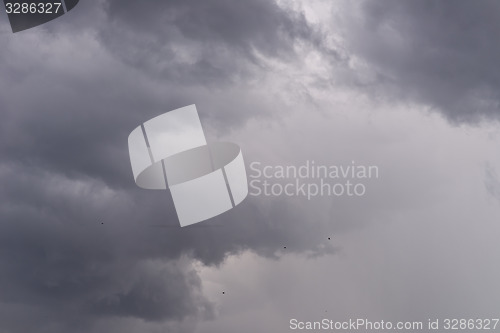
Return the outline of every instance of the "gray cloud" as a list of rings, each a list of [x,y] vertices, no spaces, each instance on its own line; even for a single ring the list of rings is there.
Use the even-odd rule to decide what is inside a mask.
[[[423,103],[439,111],[450,120],[454,122],[475,122],[485,119],[498,119],[500,98],[499,94],[500,74],[498,63],[500,49],[495,41],[500,31],[499,2],[486,0],[472,2],[468,1],[384,1],[365,1],[357,5],[346,5],[346,11],[341,13],[347,47],[352,54],[366,61],[373,72],[372,79],[364,83],[383,98],[391,96],[403,101]]]
[[[365,82],[357,81],[355,93],[346,98],[355,102],[360,89],[368,88],[386,98],[410,100],[439,107],[451,120],[474,120],[477,114],[495,118],[495,48],[465,33],[456,37],[453,31],[472,24],[480,35],[495,28],[492,2],[482,2],[472,9],[463,1],[453,11],[445,4],[376,2],[360,6],[361,17],[345,26],[346,46],[342,56],[325,44],[326,27],[311,25],[303,12],[289,9],[272,1],[127,1],[103,0],[95,2],[82,2],[72,12],[37,29],[14,35],[4,33],[0,34],[0,78],[0,332],[194,332],[199,322],[214,319],[217,306],[206,296],[194,263],[219,267],[227,257],[248,251],[279,261],[286,245],[288,253],[317,256],[336,253],[335,243],[327,240],[327,235],[350,232],[369,223],[429,207],[443,198],[443,193],[425,185],[431,182],[440,188],[444,175],[431,172],[434,165],[423,157],[415,161],[423,171],[409,187],[399,188],[408,175],[400,166],[414,155],[412,150],[403,161],[398,152],[403,144],[417,150],[421,147],[401,133],[421,130],[430,124],[424,122],[398,131],[396,126],[351,125],[343,117],[350,109],[328,99],[339,91],[307,76],[316,63],[300,47],[309,48],[326,57],[330,68],[343,72],[338,78],[323,68],[317,70],[325,78],[342,85],[361,72],[347,72],[345,61],[363,58],[374,75]],[[349,200],[306,202],[300,200],[249,198],[237,208],[202,225],[180,229],[169,192],[145,191],[135,187],[127,153],[127,135],[139,124],[163,112],[196,102],[210,137],[226,137],[242,146],[246,160],[301,163],[310,158],[327,163],[349,162],[354,155],[357,160],[378,161],[393,175],[373,188],[378,192],[356,203]],[[345,20],[353,14],[345,7]],[[485,19],[477,19],[484,10]]]
[[[263,56],[289,60],[295,57],[294,44],[297,40],[307,41],[316,35],[301,13],[286,10],[280,7],[273,1],[258,0],[239,2],[220,0],[187,2],[175,0],[161,2],[155,1],[140,2],[111,0],[105,3],[108,24],[102,27],[100,34],[105,45],[111,49],[113,54],[127,63],[144,70],[156,77],[173,81],[180,85],[187,84],[202,85],[207,88],[220,87],[220,85],[243,81],[253,74],[254,70],[263,65],[258,58]]]
[[[276,205],[273,209],[258,209],[259,203],[249,200],[236,209],[200,227],[180,229],[169,192],[143,191],[134,185],[127,154],[127,136],[134,127],[156,115],[183,105],[198,103],[207,127],[214,133],[223,132],[266,110],[258,100],[243,106],[238,96],[248,100],[260,93],[258,88],[246,92],[247,80],[261,77],[267,70],[261,57],[290,61],[295,58],[294,41],[306,38],[312,33],[301,13],[283,10],[273,2],[255,0],[242,3],[215,1],[187,5],[183,2],[148,3],[138,9],[136,2],[97,2],[94,7],[84,1],[71,13],[42,27],[14,35],[2,35],[0,58],[5,65],[0,71],[0,156],[0,268],[2,272],[0,279],[0,330],[11,332],[134,332],[138,330],[190,332],[197,322],[213,318],[214,306],[203,294],[193,262],[198,261],[206,265],[219,265],[227,255],[249,250],[273,258],[285,242],[297,252],[311,251],[317,255],[333,252],[332,248],[325,247],[321,229],[303,230],[303,217],[295,215],[287,204]],[[72,21],[67,16],[74,17],[75,26],[68,29]],[[288,226],[274,224],[285,219]]]

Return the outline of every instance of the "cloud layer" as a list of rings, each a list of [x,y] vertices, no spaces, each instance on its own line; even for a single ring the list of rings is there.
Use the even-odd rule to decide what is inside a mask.
[[[424,230],[431,228],[444,239],[450,227],[471,233],[470,245],[495,253],[498,249],[490,237],[485,242],[466,222],[476,216],[480,230],[498,231],[492,222],[498,198],[498,157],[494,151],[495,129],[481,127],[464,134],[466,126],[453,129],[431,110],[458,125],[498,119],[498,82],[497,57],[498,4],[493,1],[380,1],[352,2],[247,0],[145,1],[102,0],[81,3],[70,13],[41,27],[12,35],[4,13],[0,14],[0,270],[0,332],[183,332],[232,330],[260,319],[262,327],[285,331],[282,321],[302,308],[285,304],[301,295],[310,306],[303,314],[314,316],[327,302],[314,303],[305,294],[322,295],[329,282],[359,292],[351,306],[377,316],[379,308],[396,309],[400,298],[389,297],[373,304],[377,288],[408,293],[418,298],[411,284],[399,284],[404,278],[417,284],[424,264],[414,266],[415,281],[397,271],[391,262],[403,262],[397,251],[402,248],[415,261],[438,252],[445,261],[464,239],[456,231],[451,241],[432,239]],[[243,204],[221,216],[197,226],[181,229],[168,191],[143,191],[134,185],[127,149],[127,135],[139,124],[163,112],[196,103],[209,139],[236,141],[242,148],[245,160],[274,164],[302,164],[306,159],[326,164],[348,164],[353,161],[381,166],[382,179],[369,185],[369,195],[358,200],[249,197]],[[466,279],[457,279],[456,288],[413,303],[422,315],[425,302],[436,301],[436,315],[453,304],[442,299],[466,287]],[[437,261],[422,277],[424,285],[432,287],[431,272],[441,284],[466,271],[456,260],[457,269],[439,270]],[[475,269],[497,277],[489,255],[474,264]],[[341,264],[342,247],[360,255]],[[489,279],[477,293],[467,288],[467,295],[484,295],[492,283]],[[304,284],[311,276],[301,265],[322,275],[311,285]],[[411,230],[432,246],[412,243]],[[495,293],[484,302],[484,312],[499,298]],[[260,294],[260,285],[271,291],[274,302]],[[240,297],[226,302],[220,296],[223,291]],[[468,275],[473,283],[481,284],[480,273]],[[379,265],[362,270],[369,257]],[[378,280],[371,284],[362,274],[373,274]],[[384,285],[384,268],[394,273]],[[341,270],[337,280],[324,278]],[[338,299],[348,301],[348,294],[337,294]],[[469,251],[459,252],[472,262]],[[223,268],[228,256],[233,266]],[[340,252],[331,268],[329,260]],[[407,223],[391,229],[398,220]],[[398,235],[407,242],[398,246]]]

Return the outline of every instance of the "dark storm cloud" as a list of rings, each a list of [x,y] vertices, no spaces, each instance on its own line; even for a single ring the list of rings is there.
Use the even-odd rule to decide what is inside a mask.
[[[413,1],[383,0],[381,1],[366,1],[353,11],[354,6],[348,6],[351,15],[345,15],[344,20],[347,25],[346,42],[353,54],[367,61],[376,73],[374,81],[370,82],[380,88],[379,93],[388,94],[404,100],[422,102],[440,111],[451,121],[477,121],[483,119],[498,119],[500,112],[500,67],[498,61],[500,57],[500,44],[496,42],[500,33],[500,2],[492,0],[469,1],[465,0],[453,1]]]
[[[286,246],[288,252],[319,255],[333,252],[327,223],[349,223],[345,211],[360,211],[339,201],[321,223],[314,206],[303,206],[295,200],[260,201],[252,196],[235,209],[199,226],[180,228],[168,191],[143,191],[134,185],[127,149],[127,136],[137,125],[164,112],[196,102],[205,126],[208,122],[216,133],[226,135],[250,118],[264,114],[271,118],[284,111],[274,93],[294,94],[275,82],[262,94],[255,93],[250,86],[265,86],[264,77],[273,70],[271,62],[295,64],[297,44],[308,43],[336,61],[339,55],[323,46],[321,36],[299,12],[289,11],[268,0],[123,1],[82,1],[72,12],[51,23],[25,33],[0,35],[0,114],[0,332],[147,332],[145,324],[196,322],[214,317],[216,307],[202,295],[201,282],[191,264],[196,259],[207,265],[219,265],[227,255],[249,250],[273,258]],[[362,4],[360,21],[353,18],[345,32],[347,49],[368,62],[385,93],[434,105],[454,120],[474,120],[479,114],[496,118],[500,70],[495,66],[500,50],[493,42],[499,29],[497,2],[372,1]],[[255,132],[243,146],[256,146],[266,154],[280,157],[279,144],[275,150]],[[317,128],[293,132],[287,143],[300,140],[311,155],[309,132],[316,133]],[[172,332],[188,329],[177,326]]]
[[[178,84],[188,83],[214,87],[224,82],[228,83],[251,75],[253,67],[262,65],[259,60],[259,56],[272,57],[283,60],[295,57],[294,44],[297,40],[310,41],[319,39],[302,14],[286,10],[280,7],[273,1],[262,0],[242,1],[215,0],[207,1],[199,0],[186,2],[178,0],[162,1],[124,1],[110,0],[105,4],[109,22],[100,32],[104,42],[112,50],[114,55],[128,63],[146,70],[164,79],[176,80]]]
[[[182,319],[189,315],[211,316],[211,305],[200,295],[200,282],[189,266],[177,264],[175,258],[179,256],[182,249],[168,251],[169,246],[165,246],[165,253],[151,253],[152,249],[140,248],[149,230],[134,225],[116,206],[124,207],[127,202],[118,203],[109,196],[99,183],[76,181],[45,172],[20,168],[10,168],[3,166],[1,174],[2,184],[0,213],[2,217],[0,255],[2,293],[0,298],[3,303],[10,305],[20,304],[31,307],[34,312],[44,309],[48,318],[40,328],[44,329],[54,323],[73,326],[75,320],[86,327],[93,320],[102,316],[128,316],[151,320]],[[101,200],[114,204],[119,215],[109,217],[109,211],[102,205]],[[12,327],[6,325],[1,328],[19,331],[14,322]],[[60,331],[70,331],[78,327],[63,327]],[[5,309],[1,314],[9,316],[12,309]],[[41,323],[33,322],[33,329]],[[150,261],[159,258],[156,264]]]
[[[222,217],[191,228],[179,228],[170,199],[165,192],[127,191],[112,193],[99,181],[69,178],[38,169],[15,168],[3,165],[1,175],[0,237],[1,301],[4,305],[2,327],[15,332],[26,331],[25,325],[31,325],[29,331],[37,328],[53,332],[93,331],[93,324],[104,318],[136,318],[153,322],[209,319],[213,318],[214,306],[201,295],[199,278],[189,265],[189,261],[180,259],[183,255],[200,260],[207,265],[220,263],[227,254],[249,249],[270,257],[285,244],[294,252],[311,251],[322,254],[329,249],[321,249],[321,233],[306,227],[307,223],[289,212],[286,206],[279,206],[268,214],[260,214],[254,203],[249,202]],[[8,318],[17,316],[17,305],[26,306],[25,313],[34,319],[21,324]],[[43,321],[37,321],[34,313],[44,312]],[[60,329],[50,329],[50,325],[59,325]],[[285,219],[286,224],[276,224]]]
[[[198,102],[210,113],[218,103],[229,105],[214,116],[221,131],[258,113],[258,100],[236,109],[232,106],[241,104],[240,97],[250,100],[252,96],[235,89],[237,97],[228,92],[227,82],[237,83],[265,69],[259,61],[259,57],[290,59],[295,57],[293,45],[297,39],[306,39],[311,32],[302,15],[282,9],[271,1],[225,1],[194,2],[96,2],[97,9],[90,9],[91,2],[82,2],[74,11],[36,31],[2,36],[0,79],[0,271],[0,330],[11,332],[97,332],[96,323],[108,320],[117,322],[133,319],[138,323],[191,322],[213,318],[215,308],[202,294],[200,281],[191,265],[193,259],[208,265],[219,265],[227,255],[249,250],[271,257],[286,244],[292,252],[328,253],[322,229],[308,227],[304,216],[299,215],[285,203],[278,203],[271,209],[261,209],[258,202],[249,199],[236,209],[199,227],[180,228],[169,192],[143,191],[134,185],[127,149],[127,135],[140,123],[165,111]],[[73,15],[78,26],[85,22],[78,14],[87,16],[89,25],[77,34],[75,30],[63,31],[71,22],[66,16]],[[135,329],[118,325],[105,332],[127,332]]]

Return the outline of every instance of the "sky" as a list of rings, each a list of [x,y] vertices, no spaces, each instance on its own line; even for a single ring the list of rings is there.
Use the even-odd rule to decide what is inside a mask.
[[[0,333],[229,332],[290,332],[289,320],[312,321],[328,318],[337,321],[362,318],[378,321],[423,321],[451,318],[498,318],[500,268],[497,263],[500,252],[500,93],[500,50],[496,37],[500,32],[500,5],[497,1],[295,0],[204,0],[182,1],[82,0],[72,11],[47,24],[13,34],[3,9],[0,13]],[[376,165],[380,176],[366,181],[366,195],[359,197],[248,196],[242,204],[220,216],[190,227],[180,228],[170,192],[142,190],[134,184],[126,138],[135,127],[159,114],[196,103],[208,141],[230,141],[240,145],[249,175],[252,161],[267,165],[303,165],[307,160],[323,165]]]

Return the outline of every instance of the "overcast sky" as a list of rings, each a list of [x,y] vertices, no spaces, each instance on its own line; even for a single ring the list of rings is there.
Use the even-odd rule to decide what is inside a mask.
[[[0,19],[0,333],[265,332],[289,332],[289,319],[309,320],[363,318],[394,321],[457,318],[498,318],[500,267],[500,149],[500,43],[500,1],[300,0],[171,0],[165,1],[83,0],[71,12],[47,24],[14,34],[2,9]],[[285,197],[250,196],[235,209],[195,226],[180,228],[169,191],[145,191],[135,186],[128,154],[127,137],[136,126],[162,113],[196,103],[208,140],[239,143],[249,172],[252,161],[268,165],[302,165],[307,159],[326,165],[366,164],[379,166],[380,178],[367,181],[367,194],[362,197]]]

